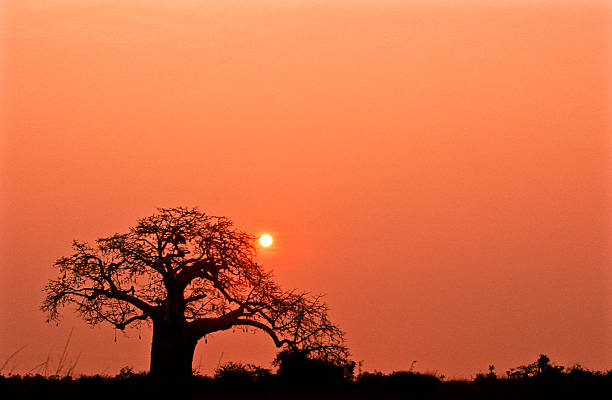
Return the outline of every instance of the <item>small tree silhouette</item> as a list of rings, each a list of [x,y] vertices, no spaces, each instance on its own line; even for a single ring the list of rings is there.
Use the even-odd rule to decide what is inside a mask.
[[[153,326],[150,368],[151,375],[180,377],[191,375],[193,354],[198,340],[213,332],[227,330],[235,326],[250,327],[264,332],[270,336],[276,346],[295,349],[331,359],[344,359],[348,353],[344,345],[343,332],[327,319],[327,305],[319,297],[296,291],[283,291],[255,260],[255,237],[233,228],[232,222],[227,218],[209,216],[195,208],[180,208],[159,209],[157,214],[142,219],[126,233],[98,239],[95,248],[83,242],[73,241],[73,255],[58,259],[55,264],[59,277],[50,281],[44,288],[46,295],[41,308],[49,314],[49,321],[58,321],[60,307],[70,303],[75,304],[80,315],[89,324],[108,323],[121,330],[151,322]]]
[[[540,354],[539,358],[533,363],[512,368],[508,371],[506,373],[509,378],[527,378],[539,376],[548,376],[560,374],[564,369],[565,367],[550,364],[550,360],[548,356]]]

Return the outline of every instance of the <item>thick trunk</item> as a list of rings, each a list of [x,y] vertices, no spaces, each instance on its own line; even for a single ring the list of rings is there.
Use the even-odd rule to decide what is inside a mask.
[[[180,378],[192,376],[192,362],[195,348],[197,343],[197,339],[188,336],[180,326],[162,321],[154,321],[152,345],[151,350],[150,375],[161,378]]]

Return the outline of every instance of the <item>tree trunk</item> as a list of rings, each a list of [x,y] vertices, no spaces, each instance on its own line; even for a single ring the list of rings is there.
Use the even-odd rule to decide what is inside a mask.
[[[197,340],[187,335],[181,327],[164,321],[154,321],[152,345],[151,350],[150,375],[164,379],[169,378],[173,379],[180,378],[185,378],[192,375],[192,362]]]

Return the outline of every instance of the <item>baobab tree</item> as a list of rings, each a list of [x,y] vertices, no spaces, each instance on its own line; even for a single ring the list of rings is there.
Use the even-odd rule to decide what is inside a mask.
[[[91,325],[107,323],[121,330],[146,324],[153,328],[150,364],[150,375],[174,377],[191,375],[193,355],[197,342],[208,334],[237,327],[250,327],[265,332],[277,347],[304,351],[331,361],[345,359],[347,354],[342,331],[327,318],[327,306],[320,297],[303,292],[282,290],[256,260],[256,237],[234,228],[229,218],[208,216],[195,208],[180,208],[159,209],[156,214],[142,219],[126,233],[98,239],[93,247],[84,242],[73,241],[73,255],[57,259],[58,278],[49,281],[44,290],[46,296],[41,309],[48,313],[48,321],[58,321],[60,308],[72,302],[82,318]]]

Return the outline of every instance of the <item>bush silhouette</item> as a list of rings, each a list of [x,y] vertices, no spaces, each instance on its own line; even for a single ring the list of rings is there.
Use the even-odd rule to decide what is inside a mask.
[[[429,374],[422,374],[418,372],[406,371],[395,371],[390,374],[385,375],[380,372],[371,373],[366,372],[359,375],[356,382],[359,387],[373,389],[380,391],[384,391],[422,393],[432,391],[441,381],[437,376]]]
[[[217,383],[227,386],[240,387],[257,383],[260,384],[266,384],[271,380],[272,374],[270,370],[256,365],[237,362],[229,362],[222,365],[216,369],[214,377]]]
[[[550,364],[550,360],[548,356],[540,354],[539,358],[533,363],[512,368],[506,372],[508,378],[529,378],[536,377],[543,378],[557,376],[561,374],[565,368],[564,366],[558,366]]]
[[[302,387],[307,386],[317,388],[338,386],[352,381],[356,362],[345,359],[341,360],[336,359],[332,360],[321,358],[312,357],[306,351],[292,350],[284,350],[279,353],[273,363],[278,366],[277,377],[281,384]]]

